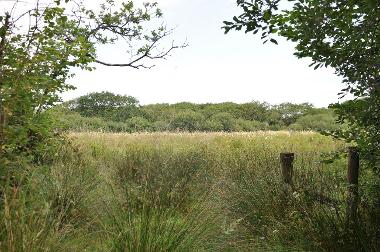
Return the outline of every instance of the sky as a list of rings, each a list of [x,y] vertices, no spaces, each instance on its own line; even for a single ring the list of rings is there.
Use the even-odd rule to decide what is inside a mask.
[[[164,14],[163,18],[168,27],[174,27],[175,29],[170,39],[163,43],[163,47],[170,46],[172,39],[179,44],[186,41],[190,44],[186,48],[173,51],[168,59],[156,61],[154,69],[139,69],[97,66],[97,70],[90,72],[75,70],[76,76],[68,82],[78,88],[73,91],[65,92],[62,96],[65,101],[92,92],[108,91],[119,94],[135,96],[142,104],[188,102],[201,103],[234,102],[241,103],[253,101],[267,102],[271,104],[278,104],[284,102],[302,103],[307,102],[311,103],[318,107],[323,107],[338,101],[338,92],[344,87],[340,78],[334,75],[334,70],[325,68],[316,70],[307,66],[311,63],[308,59],[297,59],[293,54],[295,45],[280,38],[279,45],[269,44],[264,45],[258,36],[233,31],[226,35],[221,28],[224,20],[229,20],[240,12],[235,0],[157,0]],[[98,55],[104,61],[122,63],[129,60],[124,44],[99,48]],[[93,0],[87,0],[89,5],[97,3]]]

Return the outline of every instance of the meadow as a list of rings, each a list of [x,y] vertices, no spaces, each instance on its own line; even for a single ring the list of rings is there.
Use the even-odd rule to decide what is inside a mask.
[[[378,179],[369,171],[363,171],[361,175],[360,229],[350,230],[345,225],[345,213],[347,184],[346,177],[346,161],[344,156],[330,159],[348,146],[344,143],[314,132],[258,132],[249,133],[151,133],[129,134],[94,133],[70,133],[71,146],[65,145],[54,156],[51,166],[30,171],[22,191],[12,188],[4,194],[5,209],[1,214],[0,251],[375,251],[378,246],[378,216],[368,194],[378,190],[366,186],[366,182]],[[295,152],[293,186],[285,184],[281,175],[279,157],[281,152]]]
[[[128,69],[149,69],[178,50],[188,47],[166,21],[157,2],[103,0],[96,6],[89,1],[59,0],[32,1],[6,0],[0,11],[0,252],[53,251],[296,251],[380,251],[380,73],[378,68],[380,60],[380,1],[315,1],[293,0],[294,4],[282,5],[281,0],[235,1],[240,13],[233,17],[235,10],[217,5],[189,5],[164,3],[162,8],[173,13],[167,21],[182,23],[195,42],[190,59],[201,58],[202,65],[189,63],[181,56],[183,66],[178,73],[149,76],[145,71],[134,79],[127,71],[98,72],[95,79],[79,74],[83,71],[95,71],[98,65]],[[255,45],[238,38],[229,50],[216,32],[222,28],[226,34],[235,30],[260,35],[263,43],[278,44],[277,36],[292,41],[293,54],[298,58],[308,58],[310,68],[322,71],[297,83],[298,69],[279,59],[272,49],[257,56]],[[255,98],[260,88],[268,88],[271,83],[282,86],[266,89],[275,95],[267,98],[272,101],[301,100],[326,105],[330,102],[329,108],[318,108],[309,103],[298,104],[286,102],[277,104],[255,101],[240,103]],[[280,154],[285,152],[295,153],[293,179],[284,181],[280,166]],[[320,79],[324,66],[343,83],[336,99],[330,98],[327,78]],[[174,102],[185,95],[190,102],[151,104],[141,105],[135,97],[125,95],[127,91],[143,95],[144,103],[170,96],[169,101]],[[108,82],[119,86],[120,95],[106,91],[84,94],[84,90],[109,88]],[[82,96],[62,103],[63,97],[77,87]],[[115,63],[112,56],[119,55],[114,49],[126,52],[121,63]],[[207,84],[218,86],[217,90],[209,88],[211,101],[205,102]],[[226,69],[221,73],[212,71],[217,58],[217,69]],[[155,85],[138,92],[143,83]],[[221,99],[241,102],[209,103]],[[203,98],[197,93],[198,88],[204,93]],[[206,78],[199,78],[199,73],[206,74]]]

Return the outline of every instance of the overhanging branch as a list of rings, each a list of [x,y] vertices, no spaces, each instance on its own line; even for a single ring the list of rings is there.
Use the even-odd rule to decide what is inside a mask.
[[[151,59],[149,60],[160,59],[166,59],[166,56],[168,56],[172,50],[180,48],[184,48],[188,46],[187,42],[179,46],[174,45],[173,41],[171,47],[163,52],[158,53],[155,55],[151,55],[151,50],[155,48],[155,44],[156,44],[158,40],[156,41],[155,41],[146,49],[145,53],[141,55],[137,58],[127,63],[110,63],[97,59],[94,58],[94,61],[99,64],[106,66],[113,67],[131,67],[137,69],[143,68],[150,69],[154,67],[156,65],[152,65],[148,66],[143,64],[136,64],[138,63],[145,59]]]

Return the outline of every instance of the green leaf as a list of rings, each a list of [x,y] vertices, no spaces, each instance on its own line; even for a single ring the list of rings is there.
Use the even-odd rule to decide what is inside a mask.
[[[233,22],[227,21],[223,21],[223,22],[226,26],[230,26],[234,24]]]
[[[264,14],[263,15],[263,19],[264,21],[268,21],[271,17],[272,15],[270,10],[265,10]]]
[[[277,40],[276,40],[272,38],[271,37],[270,42],[271,42],[277,45],[278,45],[278,44]]]

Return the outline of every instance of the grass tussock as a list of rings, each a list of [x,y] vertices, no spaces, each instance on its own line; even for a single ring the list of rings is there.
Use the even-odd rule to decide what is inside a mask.
[[[238,251],[375,251],[379,246],[379,197],[373,196],[380,191],[378,178],[369,171],[362,171],[360,190],[359,223],[353,228],[347,225],[345,212],[346,188],[346,163],[343,157],[326,163],[325,156],[345,148],[345,144],[311,132],[266,132],[244,133],[190,133],[105,134],[104,133],[70,133],[75,148],[63,146],[51,166],[27,169],[20,185],[6,186],[2,193],[0,210],[0,251]],[[293,185],[285,185],[280,174],[279,154],[285,151],[296,152]]]

